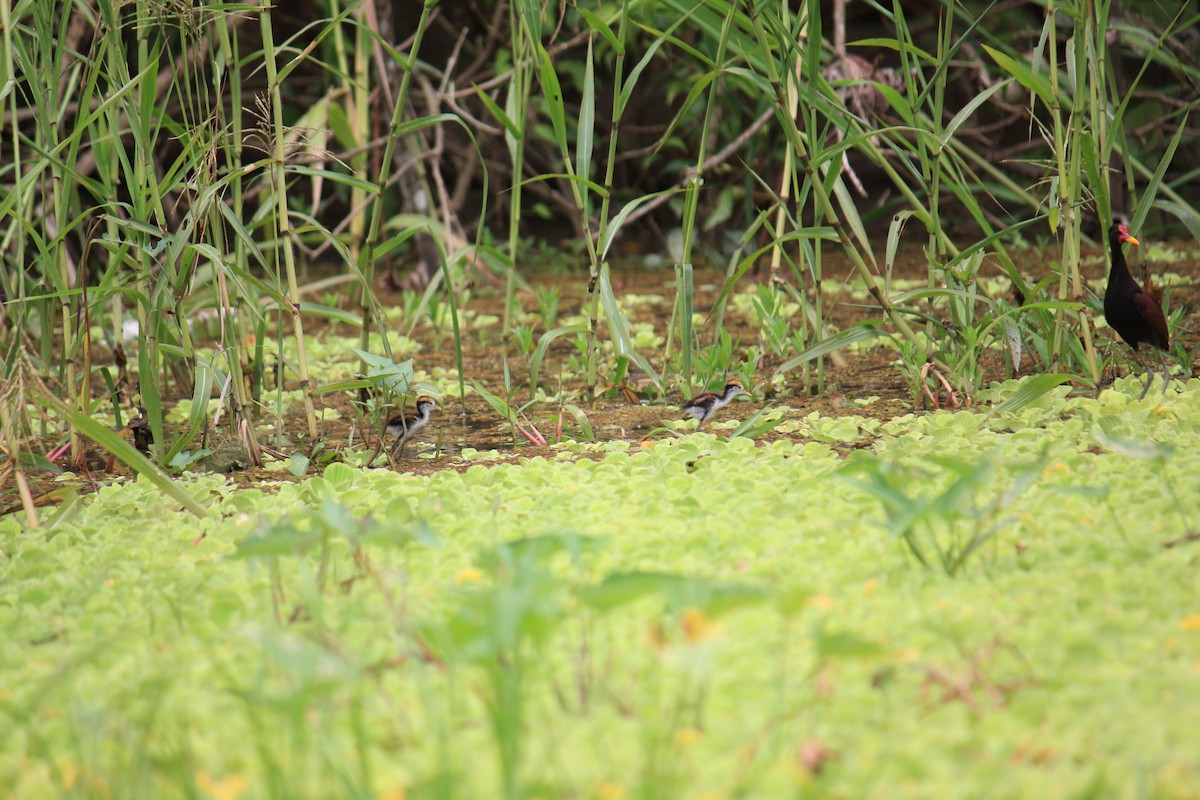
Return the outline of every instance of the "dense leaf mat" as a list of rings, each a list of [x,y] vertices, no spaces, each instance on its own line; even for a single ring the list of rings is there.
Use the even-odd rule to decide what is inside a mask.
[[[1137,382],[1124,381],[1097,399],[1066,399],[1066,387],[1012,416],[942,412],[881,422],[860,418],[806,419],[792,441],[763,445],[700,434],[612,453],[600,461],[540,458],[423,478],[333,465],[322,477],[265,491],[229,489],[217,475],[192,478],[189,487],[211,512],[197,521],[142,481],[108,488],[49,530],[23,531],[12,517],[0,522],[0,795],[23,797],[485,797],[606,798],[663,797],[1194,797],[1200,778],[1195,732],[1200,696],[1200,541],[1163,545],[1200,529],[1200,382],[1136,403]]]

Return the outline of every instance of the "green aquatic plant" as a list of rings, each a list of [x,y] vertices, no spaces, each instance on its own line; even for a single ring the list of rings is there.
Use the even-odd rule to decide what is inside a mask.
[[[995,458],[986,456],[976,461],[945,457],[927,457],[927,463],[916,465],[900,465],[881,459],[854,459],[841,472],[852,484],[878,501],[886,517],[885,527],[888,538],[902,540],[915,559],[925,568],[939,567],[951,578],[960,572],[971,558],[1016,517],[1022,495],[1028,490],[1044,466],[1040,460],[1018,465],[1007,465],[1008,475],[1002,475]]]
[[[567,793],[572,786],[661,795],[721,786],[777,797],[803,786],[848,796],[869,796],[885,778],[901,798],[978,796],[1001,786],[1064,794],[1096,783],[1121,795],[1147,757],[1171,767],[1146,779],[1164,794],[1191,786],[1190,716],[1178,693],[1194,673],[1200,620],[1191,604],[1194,516],[1187,500],[1200,489],[1200,382],[1139,404],[1135,377],[1092,397],[1059,386],[1001,411],[1030,381],[1000,383],[978,393],[995,413],[944,412],[879,419],[850,414],[787,419],[760,441],[697,435],[596,449],[571,441],[515,463],[476,462],[466,450],[450,469],[426,477],[329,463],[318,477],[244,489],[225,476],[189,475],[161,486],[143,477],[43,511],[39,530],[12,516],[0,518],[1,660],[0,734],[11,744],[0,759],[0,788],[17,796],[100,793],[105,785],[182,798],[195,786],[243,785],[244,793],[312,798],[344,792],[471,795],[498,791]],[[797,774],[797,751],[830,750],[823,769]],[[1133,742],[1111,720],[1165,732],[1158,740]],[[1063,763],[1014,758],[1032,739]],[[961,749],[985,743],[971,770],[962,770]],[[197,513],[189,513],[164,487],[184,492]]]

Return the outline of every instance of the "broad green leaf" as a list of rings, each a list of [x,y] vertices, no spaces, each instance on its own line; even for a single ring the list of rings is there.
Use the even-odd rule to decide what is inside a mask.
[[[550,55],[539,41],[537,45],[538,63],[539,68],[538,74],[545,102],[545,109],[551,121],[556,142],[562,152],[566,152],[568,142],[565,121],[565,106],[561,86]]]
[[[1031,376],[1022,380],[1020,387],[1013,395],[992,409],[989,415],[1007,414],[1022,409],[1062,384],[1074,381],[1084,382],[1080,376],[1070,374],[1056,373]]]
[[[600,277],[598,282],[602,305],[608,322],[613,343],[618,356],[625,356],[638,365],[661,392],[662,386],[661,378],[653,368],[632,346],[624,314],[620,309],[611,286],[608,264],[601,265]]]
[[[1038,96],[1042,103],[1049,107],[1054,105],[1053,93],[1049,81],[1042,75],[1034,73],[1027,63],[1012,57],[984,43],[983,48],[996,62],[1006,72],[1023,86]]]
[[[1159,163],[1149,181],[1144,188],[1141,200],[1131,222],[1133,230],[1139,230],[1162,185],[1167,168],[1173,161],[1175,153],[1184,133],[1187,128],[1187,123],[1190,115],[1185,114],[1169,144],[1159,161]]]
[[[587,329],[583,323],[570,325],[557,327],[543,334],[529,359],[530,381],[531,392],[536,390],[540,368],[550,344],[556,339],[562,336],[583,333]]]
[[[955,134],[957,130],[974,112],[978,107],[988,100],[997,92],[1007,86],[1007,81],[999,81],[978,94],[959,110],[951,120],[942,133],[941,138],[943,145],[949,141]]]
[[[519,419],[516,413],[509,403],[488,390],[479,382],[472,378],[469,381],[473,390],[489,404],[496,413],[511,424],[515,425],[519,423]]]
[[[784,418],[782,414],[774,417],[764,418],[764,415],[771,409],[760,409],[743,421],[732,433],[730,437],[742,437],[754,439],[772,430],[783,422]]]
[[[619,56],[624,54],[623,46],[606,21],[598,14],[581,6],[576,6],[575,9],[581,16],[592,30],[601,35],[608,43],[615,54]]]
[[[502,109],[495,102],[489,95],[477,86],[475,88],[476,96],[484,105],[496,120],[501,123],[506,130],[511,136],[519,138],[521,135],[521,131],[511,117]]]
[[[584,80],[576,136],[576,153],[575,174],[585,180],[590,178],[592,171],[593,138],[595,134],[595,83],[593,49],[593,41],[589,36],[584,65]],[[581,213],[590,214],[591,204],[588,199],[591,195],[584,195],[584,207]]]
[[[776,369],[775,374],[779,375],[784,374],[810,361],[855,343],[889,335],[873,325],[865,324],[859,324],[817,343],[784,362]]]
[[[90,417],[79,412],[51,394],[39,392],[33,395],[31,399],[66,420],[79,432],[96,443],[152,482],[162,491],[198,517],[207,517],[207,511],[186,489],[174,481],[158,467],[117,434]]]
[[[614,217],[608,226],[601,244],[599,258],[602,262],[607,260],[610,248],[626,219],[632,212],[645,203],[661,196],[682,193],[683,189],[673,188],[640,196],[626,203]]]

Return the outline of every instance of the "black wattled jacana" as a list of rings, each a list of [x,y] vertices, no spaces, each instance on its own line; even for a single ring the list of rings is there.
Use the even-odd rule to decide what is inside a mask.
[[[730,379],[721,394],[708,392],[697,395],[685,403],[680,409],[687,414],[698,421],[697,430],[720,408],[727,404],[737,395],[744,391],[742,383],[736,379]]]
[[[1163,369],[1163,393],[1165,394],[1169,377],[1164,351],[1169,350],[1169,329],[1164,315],[1159,303],[1139,286],[1126,265],[1121,246],[1125,241],[1138,246],[1138,240],[1129,234],[1128,226],[1123,223],[1114,223],[1109,231],[1112,264],[1104,301],[1104,317],[1108,323],[1133,350],[1136,362],[1143,367],[1138,349],[1142,342],[1158,349]],[[1144,398],[1153,380],[1153,369],[1148,367],[1146,380],[1140,399]]]

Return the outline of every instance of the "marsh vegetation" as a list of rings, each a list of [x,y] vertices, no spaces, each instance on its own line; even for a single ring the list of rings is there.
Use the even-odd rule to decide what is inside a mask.
[[[0,0],[0,501],[0,736],[0,793],[23,797],[744,797],[1181,796],[1200,784],[1190,741],[1200,622],[1195,584],[1200,386],[1193,377],[1200,252],[1199,17],[1193,4],[913,2],[450,2],[307,0],[288,4]],[[1130,267],[1162,304],[1170,332],[1169,381],[1141,395],[1137,364],[1102,319],[1108,224],[1122,214],[1141,242]],[[737,381],[747,390],[696,428],[679,403]],[[428,396],[429,422],[397,448],[385,424]]]

